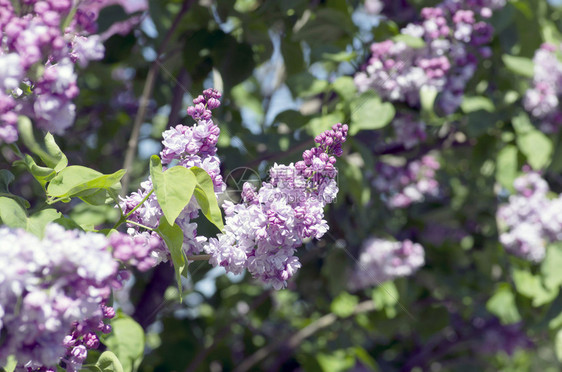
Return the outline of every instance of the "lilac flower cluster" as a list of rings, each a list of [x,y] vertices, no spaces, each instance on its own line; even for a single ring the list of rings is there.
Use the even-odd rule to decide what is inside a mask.
[[[434,8],[424,8],[421,13],[422,21],[417,23],[411,23],[401,30],[401,34],[424,39],[425,46],[418,48],[411,47],[402,41],[385,40],[371,45],[371,57],[362,71],[357,73],[354,79],[359,91],[373,89],[387,100],[404,102],[413,107],[418,107],[420,103],[420,89],[425,86],[432,87],[441,93],[438,104],[447,115],[453,112],[459,107],[462,100],[464,88],[475,72],[478,62],[478,57],[487,58],[490,54],[490,48],[485,46],[492,38],[492,25],[478,18],[490,18],[492,11],[505,5],[505,0],[473,0],[469,1],[453,0],[446,0]]]
[[[158,250],[162,242],[157,238],[147,233],[138,234],[133,237],[127,234],[116,232],[109,236],[109,243],[112,248],[112,254],[115,259],[121,262],[128,267],[134,267],[143,272],[148,270],[156,265],[156,259],[150,254],[154,251]]]
[[[405,167],[392,165],[381,161],[376,164],[376,175],[372,183],[376,190],[382,193],[383,200],[389,208],[405,208],[413,203],[422,201],[429,196],[437,196],[439,193],[439,185],[435,177],[436,172],[440,167],[438,162],[432,155],[427,155],[418,160],[411,161]]]
[[[72,322],[73,327],[69,334],[64,337],[62,346],[66,347],[66,353],[61,359],[62,364],[64,364],[65,368],[68,372],[72,372],[79,371],[88,354],[88,350],[92,349],[94,350],[98,348],[100,344],[98,333],[109,334],[112,330],[111,325],[104,322],[107,319],[112,319],[115,315],[114,308],[101,303],[98,311],[92,317],[79,321]],[[114,289],[121,289],[120,283],[128,277],[129,274],[121,275],[128,272],[121,272],[118,276],[118,285]]]
[[[71,101],[80,93],[76,83],[75,62],[84,68],[89,61],[102,59],[104,55],[103,39],[98,35],[91,35],[96,29],[96,20],[99,10],[109,1],[35,0],[27,0],[20,5],[21,9],[16,12],[10,0],[0,0],[0,142],[13,143],[18,139],[17,122],[17,115],[26,115],[33,119],[38,127],[61,135],[71,126],[75,117],[75,106]]]
[[[222,266],[229,272],[238,274],[247,269],[253,277],[278,289],[285,287],[288,279],[302,266],[294,253],[305,239],[322,237],[329,229],[323,214],[324,206],[335,199],[338,191],[336,180],[335,156],[342,156],[342,144],[347,139],[348,125],[336,124],[329,130],[317,136],[314,141],[320,146],[304,151],[303,160],[287,165],[275,165],[270,169],[268,182],[263,182],[259,191],[250,183],[244,183],[242,197],[243,203],[236,205],[229,201],[224,202],[223,207],[226,218],[225,228],[217,238],[211,238],[205,249],[211,256],[210,263],[214,266]]]
[[[496,318],[485,320],[481,318],[476,318],[471,322],[480,337],[480,342],[474,344],[475,353],[487,355],[495,354],[502,351],[511,356],[519,349],[528,349],[533,348],[534,344],[527,334],[523,323],[502,324],[500,320]]]
[[[420,143],[426,140],[427,136],[426,129],[426,124],[421,120],[415,118],[412,114],[404,113],[396,116],[392,122],[392,126],[396,137],[395,139],[395,143],[402,144],[406,150],[413,148]]]
[[[48,224],[42,240],[20,229],[0,228],[0,330],[4,336],[0,348],[0,365],[5,365],[7,356],[14,355],[20,367],[31,369],[42,368],[53,368],[62,361],[70,372],[79,369],[87,354],[87,348],[95,348],[99,343],[95,331],[109,332],[110,328],[102,320],[111,316],[112,309],[103,305],[109,297],[112,289],[121,287],[122,274],[118,271],[118,265],[108,248],[108,241],[102,234],[66,231],[60,225]]]
[[[401,242],[391,241],[373,237],[366,240],[363,245],[356,267],[351,275],[349,279],[348,286],[352,291],[356,291],[381,284],[382,283],[397,278],[411,275],[425,264],[424,254],[424,248],[419,244],[406,240]]]
[[[501,233],[499,239],[508,252],[527,260],[537,262],[544,260],[547,244],[562,240],[562,219],[560,211],[562,210],[562,196],[552,199],[547,198],[549,187],[545,180],[536,172],[529,171],[514,181],[515,194],[510,196],[508,203],[500,206],[497,212],[498,223]]]
[[[559,106],[559,97],[562,96],[562,63],[558,60],[557,55],[560,51],[560,47],[545,42],[535,53],[533,60],[534,64],[534,74],[531,87],[527,90],[523,99],[523,104],[525,108],[537,122],[540,129],[547,133],[556,133],[562,125],[562,111]]]
[[[164,132],[162,143],[164,147],[161,153],[162,164],[168,165],[172,163],[189,168],[195,166],[202,168],[208,173],[213,181],[215,191],[218,195],[225,190],[226,186],[220,173],[220,160],[216,154],[216,146],[220,132],[219,127],[213,122],[211,110],[219,107],[221,94],[213,89],[207,89],[199,96],[193,100],[194,106],[188,107],[187,112],[197,123],[193,126],[178,125]],[[150,194],[153,189],[151,179],[141,183],[141,188],[122,200],[120,205],[126,215],[141,203],[148,194],[148,199],[129,217],[131,221],[153,229],[157,227],[163,214],[154,193]],[[187,255],[197,254],[201,252],[206,238],[197,235],[197,223],[191,221],[199,216],[199,206],[194,196],[190,202],[175,221],[182,229],[184,233],[184,241],[183,248]],[[154,264],[168,260],[169,253],[160,237],[155,233],[142,232],[138,226],[130,225],[129,234],[133,235],[136,242],[141,239],[151,247],[145,252],[155,259]]]

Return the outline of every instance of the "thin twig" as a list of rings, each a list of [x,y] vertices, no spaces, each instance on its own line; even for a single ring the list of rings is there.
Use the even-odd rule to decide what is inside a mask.
[[[166,34],[157,52],[157,57],[152,63],[148,72],[136,116],[134,122],[125,157],[123,168],[127,171],[122,180],[122,196],[126,195],[128,191],[133,163],[136,156],[137,148],[139,139],[140,129],[144,119],[149,101],[152,94],[158,71],[160,64],[160,59],[166,48],[168,43],[184,15],[189,9],[194,0],[184,0],[182,7],[176,16],[170,28]]]
[[[288,351],[292,350],[298,347],[304,340],[320,330],[328,327],[334,323],[339,317],[333,313],[329,313],[316,320],[293,335],[272,343],[258,350],[234,369],[233,372],[245,372],[264,359],[269,355],[273,355],[275,351],[284,347]],[[372,300],[368,300],[357,305],[354,311],[350,316],[374,310],[375,308],[374,304]]]
[[[208,261],[211,257],[211,255],[193,255],[191,256],[187,256],[187,260],[190,261]]]
[[[244,314],[240,314],[240,313],[215,334],[213,338],[213,342],[203,350],[197,353],[196,357],[192,360],[190,364],[184,372],[194,372],[210,353],[213,350],[231,333],[231,328],[233,324],[237,324],[240,320],[245,314],[250,313],[258,307],[271,296],[272,290],[267,290],[261,294],[253,301],[249,307],[248,311]]]

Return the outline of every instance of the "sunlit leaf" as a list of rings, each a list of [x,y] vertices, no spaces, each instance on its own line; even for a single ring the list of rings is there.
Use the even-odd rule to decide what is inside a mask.
[[[197,179],[194,173],[190,170],[181,166],[177,166],[170,168],[163,172],[161,162],[158,156],[152,155],[150,162],[150,172],[156,196],[165,217],[170,225],[174,224],[176,219],[192,198],[195,187],[197,183]]]

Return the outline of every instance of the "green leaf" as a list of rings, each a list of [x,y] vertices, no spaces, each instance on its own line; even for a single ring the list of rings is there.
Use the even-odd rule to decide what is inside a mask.
[[[470,113],[476,111],[482,110],[490,112],[495,112],[495,107],[492,101],[486,97],[480,96],[464,96],[463,101],[461,105],[461,109],[466,113]]]
[[[77,195],[80,199],[86,203],[91,205],[98,206],[105,205],[111,202],[115,204],[119,204],[119,196],[122,186],[120,182],[115,184],[109,188],[105,189],[99,189],[93,193],[88,195],[84,195],[84,193]]]
[[[56,143],[52,134],[48,132],[45,137],[45,144],[47,152],[51,156],[47,158],[42,158],[46,165],[53,168],[57,173],[64,169],[68,164],[68,159]],[[51,161],[54,157],[55,161]]]
[[[157,199],[165,217],[170,225],[174,224],[175,220],[190,201],[193,195],[195,187],[197,183],[197,179],[194,173],[190,170],[181,166],[176,166],[168,169],[163,173],[160,158],[156,155],[152,155],[150,162],[150,173]]]
[[[501,283],[497,288],[494,294],[486,303],[486,307],[489,312],[495,315],[501,320],[502,324],[508,324],[515,323],[521,320],[521,315],[520,315],[515,302],[515,297],[508,283]]]
[[[527,114],[528,113],[526,113],[522,111],[512,119],[512,124],[516,133],[519,135],[525,134],[532,131],[537,130],[531,122]]]
[[[370,182],[366,179],[363,166],[360,166],[357,162],[349,161],[353,159],[352,158],[342,159],[344,165],[342,174],[346,183],[341,186],[346,191],[345,193],[351,196],[357,205],[366,205],[371,199],[371,189],[368,184]]]
[[[332,302],[330,306],[331,312],[342,318],[348,317],[352,315],[359,301],[358,297],[350,294],[344,291],[339,294]]]
[[[95,365],[101,372],[124,372],[124,369],[116,355],[110,351],[104,351],[100,356],[98,360]]]
[[[293,42],[289,37],[284,37],[281,41],[281,50],[283,57],[284,64],[288,75],[293,75],[298,73],[302,71],[306,68],[304,57],[301,44],[297,42]]]
[[[135,371],[140,364],[144,353],[145,343],[145,335],[142,327],[137,322],[127,315],[121,313],[111,321],[112,332],[107,337],[103,339],[103,343],[112,351],[121,363],[124,372],[128,372]]]
[[[311,73],[307,72],[303,72],[298,74],[290,76],[287,81],[287,84],[295,96],[300,97],[300,98],[313,96],[326,91],[330,84],[327,81],[318,79],[314,77]]]
[[[495,126],[498,120],[497,114],[482,110],[478,110],[469,113],[465,115],[467,122],[467,134],[471,137],[477,137],[483,135]]]
[[[545,259],[541,262],[541,272],[544,279],[544,283],[547,287],[552,289],[559,288],[562,284],[562,243],[556,243],[548,246]]]
[[[556,356],[559,362],[562,362],[562,329],[556,333],[555,340],[555,350]]]
[[[34,214],[28,218],[27,225],[27,230],[33,234],[41,238],[43,237],[45,228],[47,224],[56,220],[62,217],[62,214],[54,209],[44,209]]]
[[[247,82],[239,84],[232,88],[231,95],[233,99],[237,106],[246,108],[253,111],[256,115],[256,119],[258,122],[263,120],[265,114],[264,111],[260,95],[252,89],[253,85]]]
[[[33,176],[41,185],[43,188],[51,180],[56,176],[56,172],[53,168],[38,166],[33,158],[29,155],[25,154],[23,159],[14,162],[14,166],[19,164],[24,165]]]
[[[7,197],[0,197],[0,218],[4,224],[10,227],[15,228],[20,228],[27,229],[27,216],[25,211],[19,203],[15,200],[11,198]]]
[[[420,101],[422,112],[425,115],[431,117],[435,116],[434,106],[435,102],[438,92],[436,88],[434,87],[423,85],[420,90]]]
[[[197,180],[197,186],[195,187],[194,194],[201,209],[206,218],[222,231],[224,229],[224,225],[222,215],[214,189],[214,185],[212,179],[206,171],[196,166],[190,168]]]
[[[542,37],[546,43],[551,43],[557,45],[562,42],[562,36],[558,30],[555,23],[547,19],[540,20],[541,26],[541,31]]]
[[[395,115],[395,110],[393,105],[387,102],[383,103],[379,97],[372,92],[364,92],[358,99],[351,103],[351,112],[350,135],[355,135],[361,130],[371,130],[383,128],[391,122]]]
[[[9,171],[4,169],[0,169],[0,192],[3,193],[9,193],[9,185],[13,182],[15,178],[13,174]]]
[[[540,170],[547,166],[550,162],[553,149],[553,145],[551,139],[541,132],[537,130],[532,130],[517,136],[517,144],[521,152],[525,155],[530,166],[536,170]]]
[[[50,168],[56,169],[58,171],[64,168],[67,164],[67,159],[55,142],[53,137],[49,132],[45,137],[45,142],[46,150],[37,142],[33,133],[33,126],[30,119],[25,116],[18,116],[18,130],[21,138],[24,143],[29,149],[31,151],[40,157],[43,162]]]
[[[528,298],[532,299],[533,306],[537,307],[550,302],[555,298],[558,293],[558,287],[555,290],[544,288],[539,277],[534,275],[527,269],[513,269],[512,276],[514,282],[518,293]]]
[[[531,79],[534,75],[534,64],[532,60],[528,58],[508,55],[507,54],[502,55],[502,59],[506,67],[511,71],[517,74]]]
[[[513,145],[507,145],[500,150],[497,157],[496,166],[496,179],[502,186],[511,191],[513,191],[513,183],[518,173],[518,163],[517,156],[518,152],[517,148]]]
[[[395,307],[398,302],[399,298],[399,293],[393,281],[389,281],[380,284],[380,285],[373,289],[372,296],[373,302],[376,310],[380,310],[384,309],[387,317],[392,318],[396,315],[396,311]]]
[[[332,84],[332,89],[344,100],[349,100],[356,95],[357,89],[352,77],[346,76],[341,76],[336,79]]]
[[[333,53],[323,53],[322,57],[327,60],[335,62],[349,62],[356,58],[358,53],[354,52],[342,51],[341,52]]]
[[[9,189],[9,185],[13,182],[15,178],[13,174],[7,170],[1,168],[0,173],[0,196],[8,197],[15,199],[19,203],[25,208],[29,208],[30,206],[29,202],[25,199],[19,196],[10,193]]]
[[[9,355],[7,358],[7,362],[5,366],[3,368],[5,372],[13,372],[15,369],[17,365],[17,361],[13,355]]]
[[[260,3],[259,1],[255,0],[236,0],[234,7],[235,10],[241,13],[245,13],[253,11],[259,7]]]
[[[275,119],[273,123],[283,123],[293,130],[299,129],[303,127],[308,121],[308,119],[302,115],[299,111],[293,110],[287,110],[278,114]]]
[[[422,38],[416,37],[411,35],[403,34],[399,34],[391,38],[396,43],[401,42],[405,43],[408,46],[415,49],[423,48],[426,44]]]
[[[94,195],[100,189],[109,189],[120,181],[126,172],[122,169],[112,174],[106,175],[87,167],[79,166],[69,166],[56,175],[50,182],[47,188],[47,194],[51,197],[55,197],[60,198],[76,196],[78,197]]]
[[[343,121],[344,117],[342,113],[338,111],[325,115],[323,115],[312,119],[308,122],[307,126],[307,130],[310,135],[315,136],[320,133],[331,128],[335,124]]]
[[[105,205],[108,199],[108,195],[107,190],[103,189],[99,189],[92,194],[90,195],[81,196],[80,199],[84,201],[86,203],[92,205]]]
[[[360,360],[363,365],[367,367],[372,371],[379,371],[378,365],[376,361],[363,347],[358,346],[354,348],[353,349],[357,359]]]
[[[180,300],[181,301],[182,290],[181,275],[187,268],[187,261],[183,249],[182,250],[184,236],[181,228],[177,225],[170,225],[165,217],[162,217],[156,231],[163,238],[170,253],[174,267],[176,280],[179,292]]]
[[[78,229],[76,230],[84,231],[84,229],[78,224],[73,220],[69,218],[63,216],[53,221],[53,222],[58,224],[62,226],[67,230],[73,230]]]
[[[341,372],[348,371],[354,366],[355,362],[354,356],[348,353],[344,350],[337,350],[330,354],[318,353],[316,357],[321,368],[323,372]]]
[[[324,8],[319,8],[315,13],[313,17],[309,17],[303,27],[294,27],[294,40],[299,41],[304,41],[314,46],[319,44],[324,45],[329,43],[333,43],[338,40],[354,34],[357,28],[353,23],[349,14],[334,9]]]

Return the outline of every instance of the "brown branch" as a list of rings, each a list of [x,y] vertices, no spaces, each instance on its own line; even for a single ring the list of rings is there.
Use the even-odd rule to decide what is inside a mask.
[[[295,349],[306,339],[322,329],[326,328],[333,324],[339,317],[331,312],[321,317],[291,336],[280,339],[258,350],[234,369],[233,372],[245,372],[264,359],[279,349],[285,349],[287,352]],[[353,316],[362,313],[375,310],[374,304],[372,300],[368,300],[357,305],[354,311],[350,316]]]
[[[213,343],[200,352],[197,353],[196,357],[192,360],[190,364],[187,368],[185,372],[194,372],[210,353],[212,351],[230,334],[232,325],[238,323],[240,319],[245,315],[239,314],[220,330],[216,334],[213,338]],[[272,290],[265,291],[252,302],[247,313],[251,312],[263,303],[271,294]]]
[[[176,16],[170,28],[166,34],[157,52],[157,57],[152,63],[148,72],[136,116],[134,122],[125,157],[123,168],[127,171],[122,180],[122,195],[126,195],[128,191],[133,163],[136,156],[140,132],[140,128],[143,123],[149,101],[153,91],[154,86],[160,65],[160,59],[181,20],[191,6],[194,0],[184,0],[182,7]]]
[[[143,292],[141,297],[135,307],[133,318],[145,329],[154,322],[159,311],[162,307],[163,303],[165,302],[163,298],[166,290],[174,281],[174,271],[170,265],[160,264],[153,271],[152,276]]]
[[[240,323],[240,321],[246,314],[250,313],[270,297],[273,291],[272,289],[268,289],[261,294],[250,304],[249,309],[245,314],[240,314],[232,318],[221,330],[217,332],[213,339],[212,343],[203,350],[197,353],[196,357],[190,363],[185,372],[194,372],[210,353],[213,350],[230,334],[232,325]],[[316,245],[305,254],[300,260],[303,265],[313,259],[317,254],[319,249]]]

